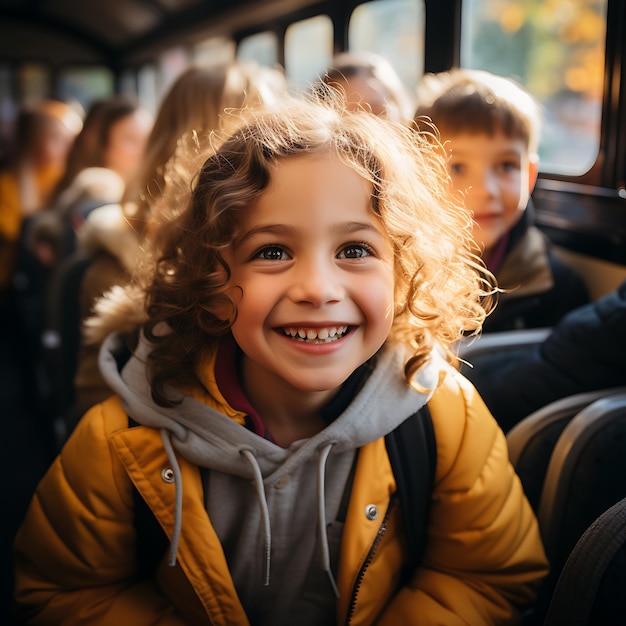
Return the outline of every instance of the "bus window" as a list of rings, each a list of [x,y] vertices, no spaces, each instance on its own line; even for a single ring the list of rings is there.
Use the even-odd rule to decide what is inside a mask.
[[[58,95],[62,100],[79,102],[85,112],[93,101],[111,96],[115,91],[114,76],[110,69],[100,66],[83,66],[71,68],[65,68],[59,74],[57,86]]]
[[[605,50],[607,0],[464,0],[463,4],[461,46],[461,66],[486,70],[516,79],[539,101],[543,109],[542,141],[540,147],[540,170],[548,172],[573,176],[585,174],[595,162],[599,149]]]
[[[22,103],[28,104],[50,97],[51,91],[51,82],[50,75],[43,65],[34,63],[24,63],[18,69],[18,81],[21,99]]]
[[[423,72],[424,62],[424,0],[376,0],[356,6],[349,21],[348,40],[349,50],[355,52],[372,51],[386,58],[398,73],[409,93],[413,94]]]
[[[157,73],[156,69],[153,64],[146,64],[139,69],[137,76],[137,92],[139,103],[145,108],[153,113],[156,112],[158,104]]]
[[[223,37],[211,37],[195,45],[193,51],[193,62],[200,65],[209,65],[227,63],[233,60],[235,55],[235,43],[230,39]]]
[[[138,79],[136,70],[133,68],[128,68],[122,72],[119,78],[119,82],[118,86],[120,94],[132,97],[137,97],[138,93],[138,88],[137,81]]]
[[[237,48],[237,59],[241,61],[255,61],[260,65],[271,67],[275,67],[278,62],[278,41],[275,33],[271,31],[264,31],[249,36],[241,40]]]
[[[285,71],[290,86],[299,90],[306,87],[319,78],[324,71],[332,63],[333,49],[333,25],[331,19],[325,15],[319,15],[311,18],[292,23],[286,30],[285,37]]]
[[[161,98],[180,74],[190,65],[190,55],[187,49],[181,46],[168,49],[158,58],[158,67],[157,98]]]
[[[13,85],[13,74],[11,66],[8,64],[0,63],[0,169],[4,166],[9,157],[13,130],[13,126],[17,113],[17,100]]]

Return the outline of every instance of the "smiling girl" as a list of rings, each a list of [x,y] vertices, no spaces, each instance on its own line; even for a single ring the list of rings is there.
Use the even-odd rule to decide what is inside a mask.
[[[153,262],[141,277],[142,336],[135,354],[126,357],[115,332],[105,340],[100,367],[117,395],[88,411],[41,483],[16,540],[16,600],[22,616],[37,616],[39,623],[65,623],[79,613],[84,624],[308,624],[518,624],[547,568],[536,521],[508,458],[505,438],[472,386],[453,368],[451,346],[462,334],[479,330],[491,294],[472,249],[470,216],[449,198],[445,158],[421,135],[365,112],[347,113],[327,104],[298,100],[243,119],[235,132],[217,145],[196,174],[188,205],[156,234]],[[436,438],[436,466],[423,557],[407,584],[400,578],[407,559],[407,532],[396,493],[397,485],[384,437],[427,405]],[[140,576],[133,519],[133,484],[169,538],[169,551],[150,578]],[[123,300],[115,293],[103,302],[91,328],[101,332],[126,317]],[[128,415],[140,425],[129,429]]]

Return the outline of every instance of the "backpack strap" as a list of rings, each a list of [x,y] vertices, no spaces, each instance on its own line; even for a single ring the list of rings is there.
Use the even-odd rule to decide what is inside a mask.
[[[426,404],[385,437],[385,443],[397,486],[397,492],[402,510],[406,529],[408,560],[401,579],[401,585],[408,583],[422,559],[426,541],[428,517],[437,459],[435,435],[429,407]]]
[[[158,522],[152,511],[133,483],[133,494],[134,518],[133,523],[136,534],[136,558],[140,578],[149,578],[155,573],[168,547],[168,537]],[[140,425],[129,416],[128,421],[129,427],[135,427]]]

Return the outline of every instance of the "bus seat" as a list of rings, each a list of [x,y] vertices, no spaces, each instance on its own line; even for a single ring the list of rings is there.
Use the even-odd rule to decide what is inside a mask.
[[[52,412],[52,428],[56,447],[60,448],[66,437],[68,430],[68,423],[74,419],[74,404],[75,396],[74,377],[76,372],[81,335],[80,300],[80,288],[83,277],[92,260],[90,256],[80,250],[71,254],[55,269],[47,296],[45,328],[42,334],[42,361],[49,388],[49,405]]]
[[[612,626],[626,621],[626,545],[626,497],[600,515],[585,531],[571,552],[560,574],[547,611],[544,626]]]
[[[540,616],[545,614],[554,588],[564,564],[576,543],[593,521],[613,505],[626,496],[626,392],[622,391],[597,400],[583,409],[565,426],[552,452],[546,473],[537,514],[540,529],[551,570],[540,591],[535,612]]]
[[[477,338],[467,338],[460,341],[458,345],[458,355],[461,360],[460,372],[466,374],[469,368],[477,368],[486,372],[501,368],[501,364],[508,363],[512,360],[522,356],[534,346],[541,343],[549,334],[552,328],[541,328],[537,329],[525,329],[487,333],[481,335]]]
[[[581,393],[557,400],[534,412],[516,424],[506,435],[510,460],[519,475],[527,497],[533,508],[537,513],[545,476],[552,453],[558,439],[565,427],[578,412],[595,401],[612,393],[626,392],[626,386]]]
[[[465,360],[472,362],[472,359],[479,357],[492,352],[499,352],[512,351],[532,345],[540,343],[549,335],[551,328],[534,328],[532,329],[525,329],[485,333],[476,338],[468,338],[461,341],[459,345],[459,356]]]

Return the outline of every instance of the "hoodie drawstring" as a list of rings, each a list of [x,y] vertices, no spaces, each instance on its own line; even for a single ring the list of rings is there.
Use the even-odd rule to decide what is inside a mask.
[[[327,574],[334,593],[339,598],[339,591],[331,570],[329,545],[326,527],[325,492],[325,472],[326,462],[334,443],[329,443],[319,450],[317,481],[318,527],[318,538],[321,548],[322,568]],[[264,536],[263,550],[264,562],[264,586],[269,585],[270,581],[271,546],[271,535],[270,516],[266,498],[262,474],[257,459],[251,450],[243,449],[239,452],[248,460],[253,472],[256,492],[261,510]]]
[[[264,556],[264,572],[263,581],[264,586],[268,586],[270,582],[271,541],[271,533],[269,509],[267,504],[262,474],[257,460],[251,450],[243,448],[240,452],[248,461],[252,468],[257,496],[261,510],[262,522],[263,522],[264,542],[263,548]]]
[[[327,573],[333,591],[338,598],[339,594],[337,585],[331,570],[330,553],[326,524],[325,493],[325,476],[326,462],[334,443],[329,443],[319,449],[317,480],[318,538],[320,545],[323,571]],[[257,497],[261,511],[264,538],[263,543],[263,586],[268,586],[270,582],[271,544],[271,532],[270,517],[261,470],[257,460],[252,451],[248,449],[243,449],[239,452],[245,457],[252,469]],[[165,429],[161,429],[161,437],[174,474],[175,500],[174,526],[169,550],[168,565],[175,566],[178,546],[182,525],[182,478],[180,468],[170,438],[170,433]]]
[[[321,547],[322,563],[322,568],[327,574],[333,591],[338,598],[339,596],[339,591],[331,570],[329,545],[326,524],[325,495],[325,468],[327,459],[334,443],[329,443],[319,449],[319,456],[317,478],[318,521],[318,539]]]
[[[168,561],[168,565],[172,567],[176,565],[176,558],[178,545],[181,532],[182,522],[182,477],[179,465],[171,443],[169,432],[165,429],[161,429],[161,435],[164,446],[174,474],[175,498],[175,504],[174,527],[170,544]]]

